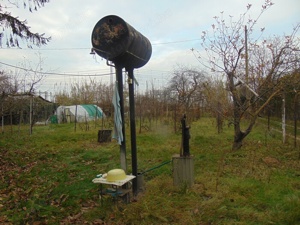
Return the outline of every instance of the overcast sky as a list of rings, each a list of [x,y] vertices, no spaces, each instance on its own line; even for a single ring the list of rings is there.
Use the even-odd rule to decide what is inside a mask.
[[[214,22],[214,16],[219,16],[222,10],[225,18],[230,15],[237,19],[240,14],[244,13],[248,3],[252,4],[251,15],[254,19],[261,11],[262,0],[148,0],[87,0],[83,1],[73,0],[51,0],[44,7],[32,13],[22,7],[9,9],[13,16],[17,16],[22,20],[27,20],[32,32],[44,33],[52,38],[49,44],[40,48],[35,47],[32,51],[22,44],[22,49],[8,49],[4,45],[0,51],[1,57],[0,62],[10,65],[22,67],[24,61],[31,62],[32,67],[36,66],[39,61],[37,55],[40,54],[44,61],[42,70],[54,74],[47,74],[39,88],[42,91],[55,92],[68,86],[71,82],[84,80],[89,78],[108,83],[116,78],[109,75],[111,71],[105,60],[90,54],[91,44],[91,33],[96,23],[102,18],[108,15],[116,15],[120,17],[149,39],[152,44],[152,56],[148,63],[143,67],[134,71],[137,80],[140,84],[139,88],[144,89],[152,83],[158,88],[164,86],[171,76],[172,72],[178,65],[202,68],[190,49],[195,49],[201,51],[200,40],[202,31],[209,30]],[[300,22],[300,0],[272,0],[275,4],[263,14],[258,23],[256,29],[265,28],[264,36],[290,34],[294,25]],[[0,70],[16,70],[12,67],[0,64]],[[79,77],[73,75],[84,75]]]

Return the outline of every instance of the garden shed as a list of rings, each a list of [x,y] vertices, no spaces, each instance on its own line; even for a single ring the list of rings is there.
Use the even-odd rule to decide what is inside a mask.
[[[92,121],[97,119],[104,118],[105,116],[102,109],[99,106],[91,104],[81,104],[83,105],[79,105],[59,106],[56,110],[55,114],[58,123],[66,123],[75,122],[75,118],[76,118],[76,122],[85,122]]]

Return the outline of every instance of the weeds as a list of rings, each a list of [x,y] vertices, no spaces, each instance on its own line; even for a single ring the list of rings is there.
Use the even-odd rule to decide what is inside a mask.
[[[203,118],[191,125],[190,153],[194,156],[195,170],[195,182],[192,188],[184,185],[176,188],[173,184],[172,165],[168,164],[156,168],[144,174],[145,190],[138,195],[133,202],[126,204],[120,203],[116,205],[108,198],[101,207],[97,186],[90,181],[97,175],[119,167],[120,162],[119,147],[115,142],[97,144],[97,129],[89,125],[90,130],[78,129],[75,133],[71,124],[34,127],[33,135],[29,136],[26,128],[2,134],[0,138],[0,223],[6,224],[169,224],[300,224],[300,164],[298,159],[299,151],[288,144],[282,145],[280,134],[266,135],[265,126],[257,126],[247,139],[243,148],[235,152],[230,152],[233,132],[231,127],[224,127],[222,133],[218,134],[212,123],[213,119]],[[143,131],[137,135],[138,159],[138,170],[145,171],[172,159],[172,155],[180,153],[181,134],[174,134],[171,126],[157,124],[155,130]],[[130,173],[130,150],[127,151],[128,173]]]

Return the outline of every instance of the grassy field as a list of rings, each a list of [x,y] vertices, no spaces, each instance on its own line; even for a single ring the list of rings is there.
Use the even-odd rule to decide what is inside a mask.
[[[97,185],[92,183],[92,179],[98,174],[120,167],[119,147],[115,141],[101,144],[97,142],[97,128],[91,125],[89,130],[78,128],[75,133],[73,124],[40,126],[35,126],[31,137],[27,128],[6,127],[4,133],[0,135],[0,224],[158,224],[265,224],[291,225],[300,224],[300,171],[299,148],[294,148],[293,139],[288,139],[286,144],[282,145],[280,133],[267,131],[265,125],[257,125],[246,140],[242,149],[235,152],[231,151],[233,128],[225,126],[222,134],[217,134],[216,124],[212,118],[203,118],[191,124],[190,151],[195,161],[195,183],[190,189],[185,186],[176,187],[173,185],[172,164],[168,163],[144,174],[146,189],[128,204],[121,203],[115,204],[110,197],[105,198],[102,206],[100,203]],[[172,159],[172,156],[180,151],[181,134],[174,134],[172,127],[159,122],[153,125],[151,130],[143,130],[141,134],[137,134],[138,167],[141,172],[154,168]],[[131,171],[130,138],[127,135],[127,151],[128,173]]]

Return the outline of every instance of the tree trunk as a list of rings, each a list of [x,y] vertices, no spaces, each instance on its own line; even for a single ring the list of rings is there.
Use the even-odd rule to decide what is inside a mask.
[[[234,131],[234,139],[232,147],[232,150],[237,150],[241,148],[243,143],[244,138],[250,133],[255,123],[258,113],[251,115],[251,120],[250,118],[249,124],[246,130],[242,131],[240,126],[241,120],[246,111],[245,110],[242,105],[243,105],[240,99],[237,91],[236,86],[234,83],[234,72],[228,72],[227,75],[229,79],[229,88],[232,95],[233,103],[233,111]]]
[[[223,130],[223,120],[222,116],[223,118],[221,111],[222,113],[222,107],[220,102],[218,102],[217,105],[217,120],[218,134],[220,134]]]
[[[234,112],[235,110],[234,119],[234,141],[232,146],[232,150],[237,150],[241,148],[242,146],[242,142],[245,137],[245,133],[241,131],[240,124],[240,118],[239,111],[235,106]]]
[[[234,141],[232,146],[232,150],[234,151],[239,150],[242,146],[242,140],[238,141]]]
[[[241,131],[240,126],[240,119],[237,119],[237,121],[235,117],[235,120],[236,124],[234,126],[234,141],[232,146],[232,150],[239,150],[242,146],[244,138],[251,132],[257,118],[257,116],[253,116],[249,122],[249,124],[246,130],[245,131]]]
[[[236,131],[234,137],[234,141],[232,146],[232,150],[238,150],[242,147],[243,143],[243,140],[246,136],[244,132],[238,131],[240,132]]]

